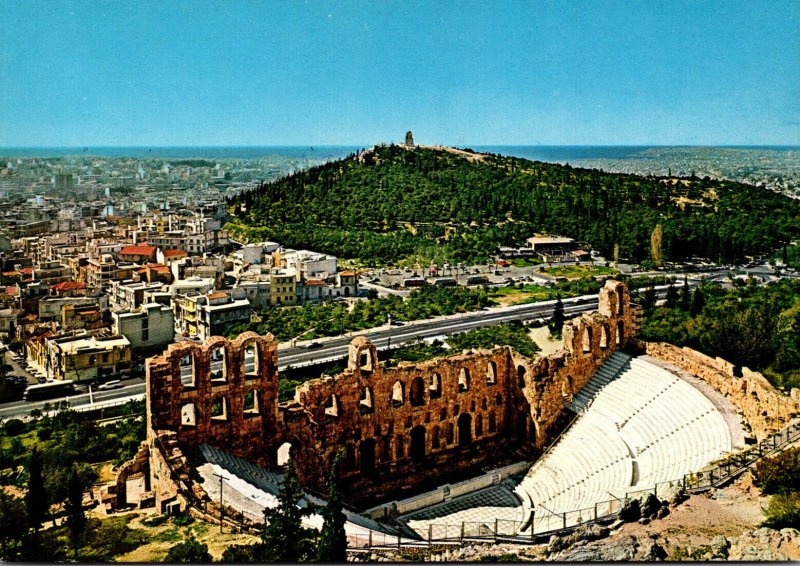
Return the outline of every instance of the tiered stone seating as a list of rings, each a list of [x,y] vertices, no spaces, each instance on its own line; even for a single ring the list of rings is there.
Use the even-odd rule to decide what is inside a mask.
[[[701,392],[666,370],[640,359],[615,354],[581,392],[573,400],[573,408],[583,408],[584,412],[547,455],[533,466],[518,487],[523,502],[531,501],[536,515],[535,526],[537,533],[552,522],[554,528],[561,527],[561,513],[591,508],[597,503],[632,492],[651,488],[657,483],[679,480],[684,474],[696,471],[731,450],[730,434],[722,416]],[[638,478],[633,475],[634,460],[638,469]]]

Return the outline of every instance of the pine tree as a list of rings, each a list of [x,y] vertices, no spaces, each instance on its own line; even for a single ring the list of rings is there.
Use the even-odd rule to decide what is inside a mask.
[[[643,308],[647,311],[651,310],[655,307],[657,300],[657,295],[654,287],[652,286],[646,288],[643,296],[642,303]]]
[[[339,483],[339,467],[344,453],[339,449],[334,457],[328,479],[328,501],[323,510],[323,525],[320,535],[317,551],[317,561],[327,563],[341,563],[346,562],[346,553],[347,543],[345,529],[346,516],[343,511],[342,495]]]
[[[79,544],[82,536],[87,524],[87,520],[83,506],[83,486],[76,466],[73,465],[72,471],[69,479],[67,500],[65,502],[65,509],[67,516],[66,520],[67,526],[70,532],[70,540],[73,546],[75,559],[77,562]]]
[[[700,314],[703,309],[705,305],[705,298],[703,293],[699,287],[695,289],[692,299],[692,302],[690,312],[693,316]]]
[[[651,252],[652,260],[658,268],[662,265],[662,251],[663,231],[662,226],[659,222],[654,229],[651,235]]]
[[[24,502],[19,498],[13,496],[0,489],[0,561],[15,561],[18,557],[18,553],[24,539],[26,532],[26,514]]]
[[[671,309],[677,305],[678,299],[678,294],[676,289],[671,282],[667,289],[665,300],[666,306]]]
[[[686,276],[684,276],[684,280],[680,296],[680,308],[685,311],[689,309],[691,304],[691,291]]]
[[[293,459],[290,455],[278,497],[278,507],[264,510],[267,523],[264,529],[263,542],[263,561],[270,562],[293,563],[310,560],[314,553],[314,536],[312,531],[302,526],[302,518],[311,514],[312,510],[309,506],[301,509],[298,505],[303,495],[303,491],[295,470]]]
[[[564,306],[560,294],[558,294],[556,303],[554,307],[553,313],[550,324],[551,333],[556,336],[560,336],[563,328],[564,320]]]
[[[170,548],[166,557],[165,562],[170,563],[210,563],[212,558],[208,551],[208,546],[204,543],[198,542],[192,534],[189,539]]]

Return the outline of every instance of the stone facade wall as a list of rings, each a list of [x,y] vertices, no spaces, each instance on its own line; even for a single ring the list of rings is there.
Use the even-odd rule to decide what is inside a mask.
[[[790,397],[775,389],[760,373],[750,371],[747,367],[740,369],[723,359],[711,357],[687,347],[682,348],[666,343],[643,342],[639,344],[648,354],[679,367],[705,381],[731,401],[737,408],[742,417],[750,426],[753,434],[759,441],[783,428],[789,420],[800,415],[800,396],[795,389]]]
[[[564,349],[548,357],[531,360],[506,347],[474,351],[419,363],[402,363],[396,368],[379,364],[376,347],[364,336],[351,341],[347,369],[337,376],[311,380],[298,387],[293,401],[278,405],[277,345],[271,335],[261,337],[249,331],[230,341],[215,336],[201,345],[185,343],[171,345],[165,353],[147,361],[147,421],[149,442],[169,436],[177,447],[208,443],[272,469],[288,442],[290,446],[302,484],[322,492],[328,466],[336,449],[344,449],[343,483],[352,496],[362,501],[394,490],[411,488],[444,473],[494,464],[504,457],[535,457],[553,436],[553,427],[567,404],[611,354],[628,343],[633,333],[633,317],[625,284],[609,281],[600,291],[598,312],[582,315],[564,323]],[[154,489],[157,502],[175,498],[174,488]],[[151,463],[151,477],[154,487],[159,482]],[[216,351],[224,362],[214,361]],[[172,478],[173,486],[183,483]],[[158,475],[165,478],[165,468]]]

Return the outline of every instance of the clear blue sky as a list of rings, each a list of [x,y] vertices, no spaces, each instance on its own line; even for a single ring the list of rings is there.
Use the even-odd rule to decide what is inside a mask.
[[[411,128],[419,143],[461,145],[502,144],[800,144],[800,1],[527,1],[333,1],[116,1],[0,0],[0,146],[167,145],[366,145],[400,139]]]

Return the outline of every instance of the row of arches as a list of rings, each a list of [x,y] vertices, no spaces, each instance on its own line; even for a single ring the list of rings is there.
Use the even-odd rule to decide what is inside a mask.
[[[203,377],[198,370],[201,366],[200,361],[207,356],[208,366],[208,379],[213,386],[229,383],[234,372],[232,364],[239,364],[240,372],[245,381],[255,380],[261,378],[262,348],[255,339],[251,339],[240,348],[231,351],[225,342],[214,343],[206,350],[194,348],[180,355],[178,365],[182,385],[186,388],[194,388],[198,387]],[[264,377],[269,381],[272,377],[267,373]],[[234,361],[230,358],[239,358]]]
[[[581,339],[582,352],[585,354],[591,353],[593,341],[593,327],[587,324],[583,328]],[[612,344],[612,339],[608,323],[603,323],[600,327],[599,347],[602,351],[606,349]],[[615,342],[617,346],[623,345],[625,337],[625,325],[623,320],[619,320],[616,325]]]
[[[396,409],[403,407],[407,402],[412,407],[423,407],[429,401],[441,398],[442,394],[442,379],[440,373],[433,373],[427,382],[421,377],[415,377],[410,383],[407,396],[405,384],[399,380],[394,382],[389,400],[389,408]],[[359,412],[362,416],[373,413],[375,409],[375,401],[371,386],[366,386],[361,390],[358,407]],[[327,399],[324,405],[324,414],[329,417],[339,417],[339,400],[336,394],[331,394]],[[470,376],[468,368],[460,368],[458,380],[458,392],[470,391]],[[487,363],[486,376],[486,385],[495,385],[497,381],[497,366],[493,360]]]
[[[198,409],[198,403],[191,401],[182,404],[180,410],[180,426],[185,427],[196,427],[202,425],[207,421],[212,424],[226,422],[234,418],[230,397],[222,394],[211,398],[207,408]],[[241,406],[242,417],[249,418],[260,416],[262,411],[263,402],[257,389],[251,388],[244,393]]]

